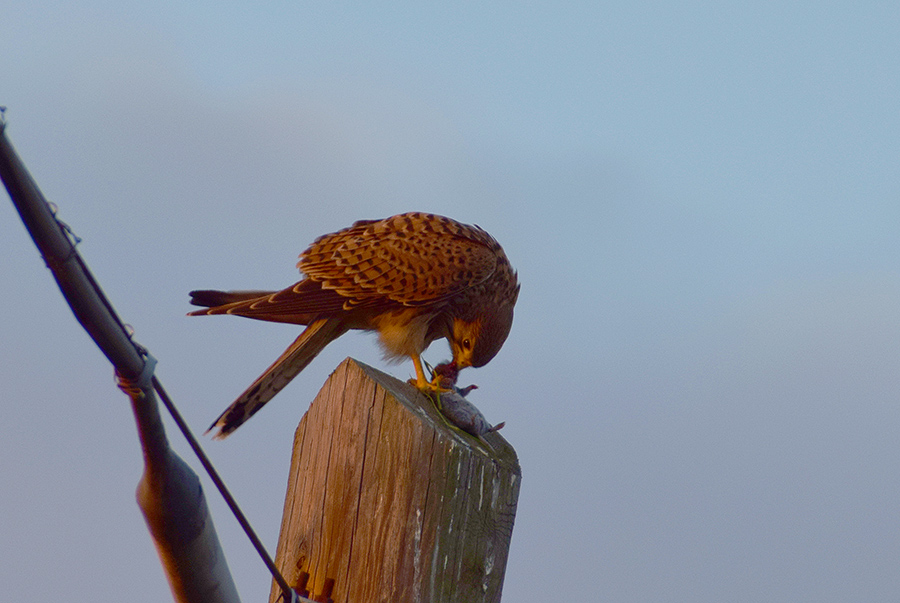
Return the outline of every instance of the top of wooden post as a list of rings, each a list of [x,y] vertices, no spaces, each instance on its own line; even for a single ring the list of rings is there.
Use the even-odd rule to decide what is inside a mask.
[[[410,383],[401,381],[392,376],[351,358],[346,358],[334,373],[346,365],[349,370],[348,375],[353,375],[353,367],[358,367],[362,374],[376,383],[412,412],[419,416],[441,434],[464,446],[476,449],[490,457],[496,462],[510,465],[510,469],[514,468],[516,473],[520,473],[516,452],[506,439],[497,432],[491,432],[481,437],[491,446],[486,446],[478,438],[451,426],[447,419],[441,415],[433,402]]]

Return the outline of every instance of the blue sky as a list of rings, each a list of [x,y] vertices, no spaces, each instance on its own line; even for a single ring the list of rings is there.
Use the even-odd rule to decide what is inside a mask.
[[[480,386],[471,398],[519,452],[523,481],[504,592],[506,602],[559,594],[569,601],[896,601],[900,594],[896,562],[900,555],[900,403],[900,282],[897,228],[900,223],[900,37],[900,7],[883,2],[713,3],[470,3],[460,6],[299,3],[0,3],[0,105],[7,105],[8,134],[39,184],[83,241],[79,248],[118,310],[159,360],[158,374],[192,426],[199,432],[294,339],[292,327],[224,318],[188,319],[187,291],[194,288],[277,288],[294,282],[296,257],[315,237],[363,219],[422,209],[483,226],[503,244],[523,283],[512,335],[494,362],[461,377]],[[111,369],[71,316],[10,204],[0,203],[0,314],[0,379],[6,400],[0,446],[0,583],[12,601],[64,586],[70,601],[165,600],[169,592],[133,496],[142,465],[127,400],[113,387]],[[273,554],[277,542],[293,429],[331,370],[348,355],[407,379],[412,363],[385,366],[372,336],[350,335],[335,343],[266,409],[225,442],[206,447]],[[243,600],[266,597],[270,580],[208,482],[208,499]],[[434,364],[449,355],[441,341],[425,355]],[[197,465],[173,432],[172,439],[186,460]]]

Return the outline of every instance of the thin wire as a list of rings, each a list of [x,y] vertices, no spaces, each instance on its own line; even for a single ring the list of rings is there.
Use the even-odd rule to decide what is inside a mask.
[[[297,601],[297,594],[288,584],[275,565],[247,519],[230,493],[220,476],[183,419],[156,376],[152,377],[153,386],[189,444],[223,497],[228,506],[281,589],[284,601]]]

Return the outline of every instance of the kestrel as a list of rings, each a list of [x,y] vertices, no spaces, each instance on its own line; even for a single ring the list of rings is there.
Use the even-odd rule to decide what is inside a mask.
[[[189,315],[232,314],[260,320],[306,325],[305,329],[286,351],[219,416],[209,429],[219,429],[214,438],[221,440],[245,422],[312,361],[326,345],[351,329],[376,331],[387,360],[413,359],[419,389],[433,388],[424,375],[420,354],[434,341],[443,337],[449,340],[455,369],[485,366],[497,353],[509,335],[519,288],[517,277],[499,243],[480,227],[462,224],[446,217],[423,213],[405,213],[381,220],[358,221],[348,228],[319,237],[301,254],[297,266],[304,276],[298,283],[280,291],[191,291],[191,304],[206,307]]]

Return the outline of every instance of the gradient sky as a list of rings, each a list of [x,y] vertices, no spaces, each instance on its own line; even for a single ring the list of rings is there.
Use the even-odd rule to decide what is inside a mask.
[[[159,360],[157,374],[198,433],[295,338],[296,328],[231,318],[186,318],[188,291],[195,288],[277,288],[294,283],[296,255],[315,237],[363,219],[422,209],[482,225],[502,243],[523,282],[513,332],[491,365],[462,375],[480,386],[470,397],[519,452],[523,480],[503,600],[730,602],[900,601],[900,76],[900,6],[895,2],[808,2],[474,3],[436,7],[423,3],[18,2],[0,1],[0,105],[7,105],[8,135],[44,192],[83,241],[79,249],[125,321]],[[0,202],[0,386],[4,397],[0,444],[0,587],[9,601],[166,601],[170,592],[133,496],[142,465],[128,400],[113,386],[111,368],[71,315],[9,202]],[[412,363],[387,367],[370,335],[350,335],[335,343],[261,413],[225,442],[205,446],[273,555],[281,518],[293,430],[328,374],[348,355],[407,379]],[[270,579],[211,486],[203,482],[242,600],[264,600]],[[441,341],[424,355],[433,364],[450,355]],[[171,440],[186,461],[200,467],[170,426]]]

